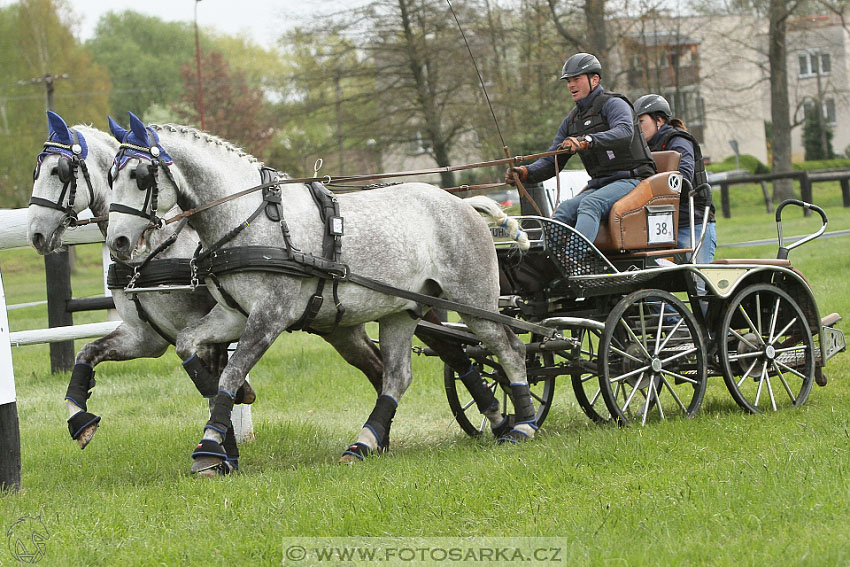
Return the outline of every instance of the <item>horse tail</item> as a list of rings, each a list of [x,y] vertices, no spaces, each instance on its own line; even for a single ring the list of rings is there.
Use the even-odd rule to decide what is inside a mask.
[[[464,199],[465,202],[472,206],[475,210],[488,216],[497,224],[505,228],[512,239],[516,241],[520,249],[524,251],[528,249],[530,245],[527,234],[521,230],[516,220],[505,213],[497,202],[483,195],[480,195]]]

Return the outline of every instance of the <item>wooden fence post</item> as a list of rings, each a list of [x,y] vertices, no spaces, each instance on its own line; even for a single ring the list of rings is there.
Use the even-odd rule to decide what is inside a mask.
[[[722,214],[724,218],[731,218],[730,204],[729,189],[729,184],[726,182],[720,182],[721,194],[721,202]]]
[[[72,297],[69,253],[67,249],[44,256],[48,307],[48,327],[73,326],[73,314],[68,311],[67,304]],[[50,351],[51,373],[70,371],[73,367],[75,358],[74,345],[73,341],[50,344]]]
[[[813,202],[812,185],[811,179],[805,170],[800,177],[801,199],[803,201],[810,204]],[[804,208],[802,213],[807,217],[812,215],[810,208]]]
[[[843,208],[850,208],[850,182],[846,177],[841,179],[840,180],[840,184],[842,193],[843,201]]]

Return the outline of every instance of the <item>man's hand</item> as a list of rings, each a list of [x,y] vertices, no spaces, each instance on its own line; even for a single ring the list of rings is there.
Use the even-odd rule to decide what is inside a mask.
[[[570,152],[575,153],[579,151],[583,151],[588,149],[590,145],[587,141],[579,139],[575,137],[570,137],[563,140],[559,146],[559,149],[572,151]]]
[[[505,175],[505,183],[512,186],[516,186],[514,175],[515,173],[519,180],[519,181],[523,183],[527,180],[528,176],[528,172],[526,166],[520,166],[518,167],[508,168]]]

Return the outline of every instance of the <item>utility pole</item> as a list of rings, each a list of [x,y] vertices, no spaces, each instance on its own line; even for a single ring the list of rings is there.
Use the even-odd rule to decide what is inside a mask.
[[[70,274],[70,254],[67,247],[61,250],[44,256],[46,279],[46,287],[48,306],[48,327],[73,326],[73,314],[67,310],[67,303],[72,297]],[[51,372],[54,373],[72,370],[75,358],[74,345],[73,341],[50,343],[50,352]],[[46,88],[46,100],[48,109],[55,112],[53,98],[55,81],[68,78],[67,74],[56,75],[46,74],[42,77],[32,78],[28,82],[20,80],[19,84],[44,84]]]
[[[194,22],[195,44],[196,71],[197,83],[197,88],[199,104],[199,112],[201,125],[201,129],[205,131],[205,123],[203,99],[203,95],[199,46],[199,36],[197,18],[198,3],[202,0],[195,0],[194,9]]]

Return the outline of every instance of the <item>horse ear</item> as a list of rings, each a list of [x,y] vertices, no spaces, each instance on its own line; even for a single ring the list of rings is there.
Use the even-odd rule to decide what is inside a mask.
[[[68,144],[72,144],[72,135],[67,125],[61,116],[54,112],[47,110],[49,132],[51,136],[55,134],[55,140],[61,143]]]
[[[124,129],[116,122],[109,115],[108,117],[109,129],[115,139],[120,142],[123,142],[126,136],[128,131]]]
[[[133,134],[140,144],[147,144],[147,131],[145,126],[143,122],[136,116],[131,112],[129,112],[130,120],[130,128]]]

